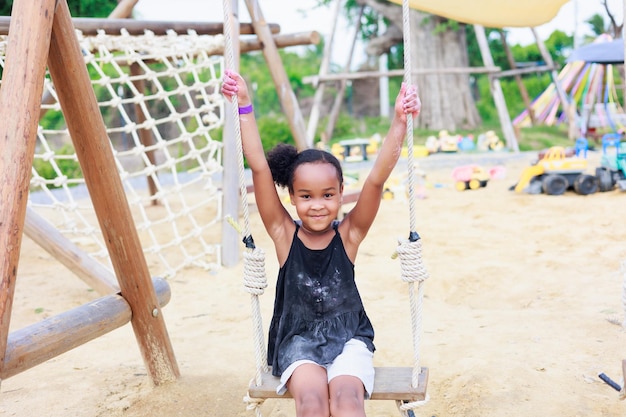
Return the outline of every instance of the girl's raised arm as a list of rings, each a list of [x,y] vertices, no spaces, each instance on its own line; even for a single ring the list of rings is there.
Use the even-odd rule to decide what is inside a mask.
[[[251,100],[247,86],[241,75],[233,71],[225,70],[221,92],[231,101],[233,96],[237,97],[240,115],[239,117],[243,152],[252,173],[256,203],[262,220],[269,235],[275,243],[283,237],[285,232],[285,225],[293,222],[279,198],[265,154],[254,114],[251,107]]]

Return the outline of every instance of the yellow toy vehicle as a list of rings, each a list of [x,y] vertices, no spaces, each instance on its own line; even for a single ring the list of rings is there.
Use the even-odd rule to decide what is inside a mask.
[[[487,183],[491,177],[488,171],[482,167],[477,165],[472,164],[470,165],[460,166],[455,168],[452,173],[452,176],[455,181],[455,188],[459,191],[463,191],[468,189],[475,190],[482,187],[486,187]]]
[[[582,195],[594,194],[598,189],[598,179],[594,175],[586,174],[588,163],[586,159],[569,155],[563,147],[552,147],[542,154],[540,154],[537,162],[524,170],[518,183],[512,187],[518,193],[525,192],[531,194],[537,194],[544,193],[550,195],[562,195],[566,190],[573,188],[576,193]]]

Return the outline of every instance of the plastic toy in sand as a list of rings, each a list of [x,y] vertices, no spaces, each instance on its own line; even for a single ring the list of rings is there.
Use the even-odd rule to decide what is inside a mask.
[[[496,166],[486,169],[484,167],[474,164],[467,165],[456,167],[452,172],[452,177],[455,181],[455,187],[458,191],[471,190],[475,190],[481,188],[486,187],[489,180],[494,179],[501,179],[505,177],[505,170],[504,166]]]
[[[474,140],[473,135],[469,135],[461,138],[458,143],[458,149],[461,151],[471,151],[475,149],[476,147]]]
[[[504,149],[504,144],[502,140],[498,136],[495,132],[490,130],[483,134],[479,135],[477,140],[477,144],[478,150],[483,151],[499,151]]]
[[[458,144],[461,138],[460,135],[450,135],[448,131],[444,130],[440,130],[439,135],[440,151],[449,153],[458,151]]]
[[[599,188],[599,179],[595,176],[587,173],[588,165],[588,159],[575,156],[574,150],[556,146],[543,151],[538,154],[538,160],[530,166],[524,169],[518,182],[510,188],[518,193],[557,195],[562,195],[567,189],[573,189],[578,195],[587,195],[595,193]]]

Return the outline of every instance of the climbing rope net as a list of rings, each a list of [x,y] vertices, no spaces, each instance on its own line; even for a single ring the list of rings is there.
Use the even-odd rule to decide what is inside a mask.
[[[169,32],[161,37],[150,32],[131,36],[123,29],[119,35],[110,35],[100,32],[95,36],[85,36],[78,31],[79,42],[111,143],[119,175],[122,181],[151,273],[169,278],[185,267],[193,266],[211,270],[219,268],[221,261],[220,251],[222,191],[219,186],[221,171],[221,134],[219,130],[223,125],[223,98],[219,92],[220,78],[223,68],[223,57],[213,52],[223,48],[223,37]],[[29,207],[48,221],[73,243],[110,268],[109,257],[51,78],[46,74],[36,147],[30,184]],[[0,36],[0,71],[4,71],[7,37]]]

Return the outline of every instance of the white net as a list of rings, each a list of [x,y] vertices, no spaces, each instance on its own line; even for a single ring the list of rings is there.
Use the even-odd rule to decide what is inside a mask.
[[[114,175],[120,174],[151,274],[169,278],[185,267],[216,269],[221,265],[220,248],[222,208],[221,173],[221,143],[215,136],[223,124],[223,99],[219,91],[219,77],[223,69],[223,57],[209,54],[223,43],[223,37],[169,32],[166,36],[157,36],[150,32],[132,37],[123,31],[120,35],[113,36],[102,33],[93,37],[78,36],[92,83],[110,139],[118,170]],[[51,223],[66,237],[87,253],[110,267],[108,254],[51,79],[47,75],[44,86],[42,109],[30,186],[29,206]],[[0,36],[0,69],[4,69],[7,38]]]

